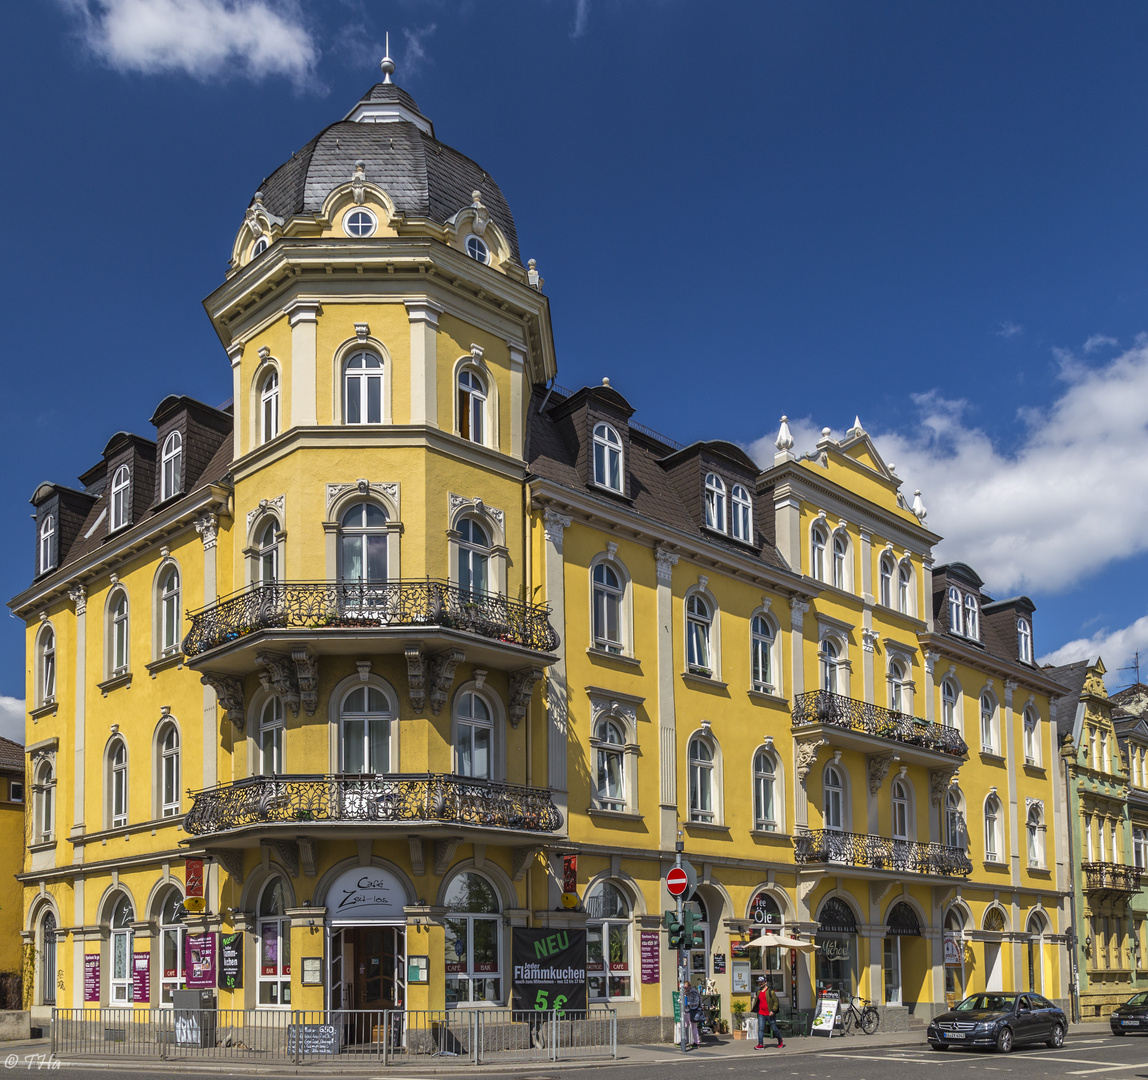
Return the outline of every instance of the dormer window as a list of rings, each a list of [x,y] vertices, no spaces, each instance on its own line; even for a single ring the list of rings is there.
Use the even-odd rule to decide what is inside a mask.
[[[963,634],[962,600],[960,590],[955,586],[950,586],[947,593],[949,614],[949,631],[959,635]]]
[[[55,561],[53,550],[56,530],[54,514],[47,514],[41,524],[39,534],[38,559],[38,573],[43,573],[53,568]]]
[[[373,235],[377,227],[377,220],[372,212],[362,208],[356,208],[347,214],[344,220],[344,228],[349,237],[364,238]]]
[[[722,532],[726,532],[725,521],[725,486],[720,477],[713,473],[708,473],[705,478],[705,523],[707,527]]]
[[[965,636],[972,639],[979,639],[979,610],[976,597],[972,593],[965,595]]]
[[[467,236],[465,243],[465,249],[467,254],[473,259],[484,264],[489,264],[489,250],[485,242],[476,235],[472,234]]]
[[[622,472],[622,441],[613,427],[604,423],[599,423],[593,429],[593,455],[594,483],[619,493],[623,491]]]
[[[737,540],[748,543],[752,541],[752,504],[750,494],[743,485],[735,485],[732,490],[731,497],[731,508],[732,536]]]
[[[265,237],[260,237],[253,246],[251,257],[253,259],[257,257],[267,250],[268,242]]]
[[[110,529],[115,530],[128,525],[128,493],[130,477],[130,473],[127,465],[121,465],[114,474],[111,486],[111,508]]]
[[[1017,618],[1018,654],[1020,661],[1031,664],[1032,658],[1032,638],[1031,629],[1026,619]]]
[[[172,431],[167,437],[164,442],[161,455],[161,501],[166,500],[178,493],[181,485],[182,445],[182,437],[178,431]]]

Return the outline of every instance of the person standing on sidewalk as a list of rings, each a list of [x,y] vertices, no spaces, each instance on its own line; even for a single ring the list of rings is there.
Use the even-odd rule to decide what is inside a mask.
[[[767,1025],[770,1029],[773,1037],[777,1039],[777,1048],[784,1048],[784,1042],[778,1029],[774,1018],[780,1006],[776,995],[763,976],[758,979],[757,988],[751,1010],[758,1013],[758,1042],[755,1049],[764,1049],[764,1038]]]
[[[701,1013],[701,1000],[699,990],[693,986],[692,982],[687,981],[681,1000],[681,1018],[686,1036],[686,1044],[694,1048],[700,1047],[700,1037],[698,1025]]]

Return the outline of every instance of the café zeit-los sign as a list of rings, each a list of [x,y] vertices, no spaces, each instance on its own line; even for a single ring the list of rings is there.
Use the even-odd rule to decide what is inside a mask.
[[[405,889],[397,878],[387,870],[376,866],[357,866],[343,872],[332,884],[326,895],[327,918],[330,924],[353,924],[371,921],[405,922],[404,906],[407,902]]]

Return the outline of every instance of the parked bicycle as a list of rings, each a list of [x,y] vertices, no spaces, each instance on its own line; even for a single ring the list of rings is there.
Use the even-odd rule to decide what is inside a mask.
[[[869,1001],[853,995],[841,1013],[843,1033],[847,1035],[851,1033],[855,1023],[865,1035],[872,1035],[877,1031],[879,1024],[879,1014],[877,1008]]]

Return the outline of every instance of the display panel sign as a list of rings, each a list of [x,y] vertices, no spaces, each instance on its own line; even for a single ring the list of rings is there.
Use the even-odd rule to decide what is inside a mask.
[[[243,985],[243,935],[240,933],[220,934],[219,945],[218,988],[228,990],[240,989]]]
[[[185,895],[184,906],[188,912],[201,912],[205,910],[204,878],[204,860],[200,858],[186,858],[185,863]]]
[[[85,1002],[100,1002],[101,965],[101,957],[97,954],[84,954],[83,986]]]
[[[188,935],[185,940],[185,986],[190,989],[208,989],[216,987],[216,935],[212,933],[197,935]]]
[[[132,953],[132,1002],[150,1003],[150,953],[146,951],[138,951]]]
[[[660,962],[661,934],[657,932],[642,931],[640,942],[641,983],[646,984],[656,984],[660,982]]]
[[[817,1012],[812,1022],[811,1035],[831,1038],[834,1030],[839,1002],[835,994],[825,994],[819,999]]]
[[[513,929],[512,1007],[517,1010],[554,1010],[560,1014],[570,1011],[584,1011],[587,1007],[587,935],[585,929],[532,929],[517,927]]]
[[[405,921],[404,907],[408,901],[404,887],[392,873],[382,868],[357,866],[346,871],[335,880],[327,894],[328,923],[353,923],[372,919]]]
[[[944,939],[944,965],[952,967],[958,967],[962,966],[962,952],[960,944],[955,938],[947,936]]]

